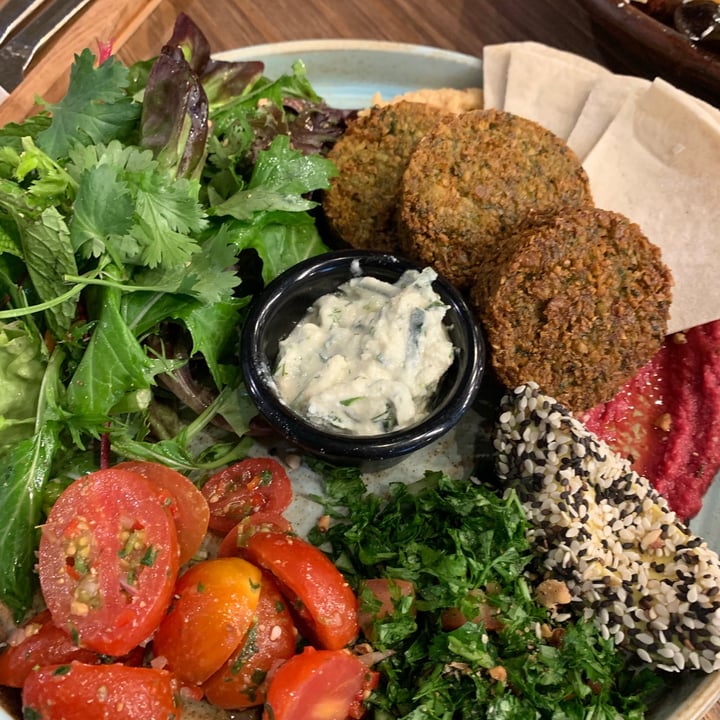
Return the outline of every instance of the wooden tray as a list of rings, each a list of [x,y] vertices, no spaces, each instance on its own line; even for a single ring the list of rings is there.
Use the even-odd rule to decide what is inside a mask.
[[[94,0],[39,52],[24,80],[0,107],[0,126],[12,121],[18,122],[40,109],[36,102],[37,96],[48,102],[55,102],[63,96],[67,88],[70,68],[76,54],[89,47],[96,55],[98,51],[98,42],[112,42],[114,51],[118,50],[137,30],[162,0]]]

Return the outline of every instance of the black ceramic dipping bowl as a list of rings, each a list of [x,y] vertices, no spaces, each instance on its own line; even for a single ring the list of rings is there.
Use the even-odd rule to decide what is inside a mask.
[[[407,269],[422,269],[408,261],[389,254],[358,250],[340,250],[313,257],[294,266],[276,278],[252,301],[241,337],[241,364],[248,392],[266,421],[281,435],[301,450],[336,464],[388,463],[419,449],[444,435],[457,423],[476,398],[485,367],[485,343],[472,314],[462,297],[450,283],[439,277],[432,286],[448,307],[444,320],[456,352],[454,363],[442,379],[429,414],[415,425],[379,435],[355,435],[319,428],[288,407],[276,394],[272,378],[280,341],[285,338],[318,297],[335,291],[339,286],[357,275],[369,275],[394,284]]]

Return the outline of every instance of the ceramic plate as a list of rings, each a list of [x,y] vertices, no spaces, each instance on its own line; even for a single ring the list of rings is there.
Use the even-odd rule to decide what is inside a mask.
[[[306,65],[308,77],[316,91],[335,107],[350,109],[368,106],[377,92],[387,99],[407,91],[424,88],[455,87],[480,87],[482,83],[482,62],[477,58],[441,49],[376,41],[338,40],[300,41],[263,45],[217,54],[218,59],[262,59],[266,64],[265,74],[272,78],[290,72],[292,63],[301,58]]]
[[[367,107],[378,92],[385,100],[407,91],[431,87],[479,87],[482,83],[482,62],[477,58],[441,49],[385,42],[346,40],[320,40],[261,45],[229,51],[216,55],[220,60],[264,60],[266,76],[273,77],[289,72],[294,61],[302,59],[313,87],[332,106],[344,108]],[[473,418],[469,416],[453,433],[392,469],[373,477],[373,485],[383,485],[402,476],[415,477],[430,469],[467,473],[474,459]],[[648,715],[649,720],[699,720],[720,696],[720,674],[711,675],[683,674],[672,678],[677,684],[661,705]],[[720,484],[716,481],[708,496],[703,510],[693,523],[693,530],[708,538],[711,548],[720,549]],[[300,499],[287,515],[299,531],[317,518],[319,508],[309,501]],[[320,488],[309,474],[293,478],[307,493],[317,493]],[[0,708],[0,720],[13,720],[12,716]]]

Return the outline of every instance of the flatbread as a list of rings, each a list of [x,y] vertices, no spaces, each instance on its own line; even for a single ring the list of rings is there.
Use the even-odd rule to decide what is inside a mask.
[[[503,110],[507,77],[507,70],[509,63],[511,50],[513,43],[486,45],[483,50],[483,82],[484,108]]]
[[[598,78],[593,85],[572,130],[567,139],[568,144],[582,162],[621,108],[626,99],[632,95],[647,90],[652,81],[634,76],[609,74]]]
[[[510,49],[503,110],[516,114],[535,121],[561,138],[566,140],[570,134],[594,85],[599,78],[610,75],[610,71],[597,63],[565,51],[538,44],[516,43]]]
[[[720,318],[720,292],[717,288],[720,275],[720,126],[717,116],[688,94],[657,78],[647,90],[627,100],[585,159],[585,165],[596,206],[620,212],[637,222],[649,239],[661,248],[664,260],[672,270],[675,282],[668,326],[668,333],[679,331]]]
[[[488,45],[483,48],[483,77],[484,107],[493,109],[504,110],[508,71],[511,55],[519,48],[533,49],[540,53],[547,51],[548,47],[533,41],[520,41]]]

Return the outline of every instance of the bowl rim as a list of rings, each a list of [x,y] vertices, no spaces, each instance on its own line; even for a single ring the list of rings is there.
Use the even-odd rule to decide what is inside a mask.
[[[274,279],[251,301],[241,335],[240,360],[247,391],[261,415],[287,439],[302,449],[317,455],[354,460],[386,460],[406,455],[440,438],[469,410],[478,394],[485,369],[487,356],[485,340],[478,323],[461,293],[448,281],[439,274],[433,284],[445,302],[457,316],[469,320],[463,325],[467,340],[467,356],[453,385],[454,391],[449,399],[413,425],[380,435],[355,435],[330,432],[310,423],[281,400],[269,386],[272,370],[267,358],[260,348],[258,327],[267,320],[282,297],[282,291],[289,282],[300,283],[314,276],[331,272],[347,264],[347,276],[351,275],[350,267],[356,259],[371,275],[373,268],[383,267],[397,271],[398,277],[407,269],[421,270],[422,266],[397,254],[357,249],[339,249],[330,251],[308,258],[289,268]]]

